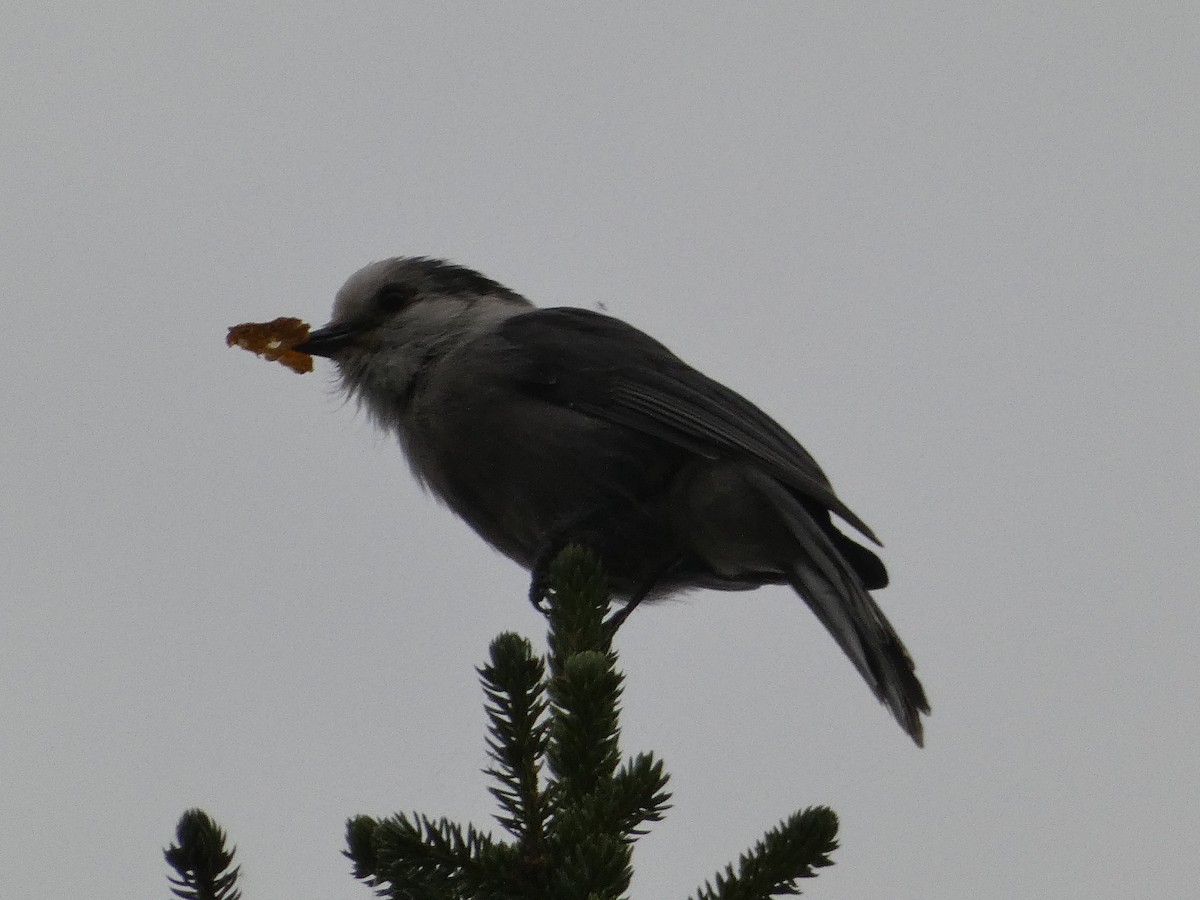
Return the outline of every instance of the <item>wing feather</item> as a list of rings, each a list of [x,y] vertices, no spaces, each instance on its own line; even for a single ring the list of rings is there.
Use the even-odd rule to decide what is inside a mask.
[[[693,369],[652,338],[622,321],[584,309],[557,308],[531,311],[508,319],[501,328],[504,336],[520,355],[523,384],[544,398],[589,415],[646,433],[708,458],[734,457],[753,461],[796,492],[830,510],[878,545],[873,531],[836,496],[829,481],[815,460],[785,429],[742,396]]]

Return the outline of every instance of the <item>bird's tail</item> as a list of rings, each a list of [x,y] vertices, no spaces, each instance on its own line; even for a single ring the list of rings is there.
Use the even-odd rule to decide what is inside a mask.
[[[930,708],[923,688],[915,673],[915,666],[898,635],[864,586],[860,578],[813,518],[799,503],[786,505],[785,521],[803,552],[788,568],[787,579],[847,655],[881,702],[887,706],[901,726],[919,746],[923,745],[922,713],[929,714]]]

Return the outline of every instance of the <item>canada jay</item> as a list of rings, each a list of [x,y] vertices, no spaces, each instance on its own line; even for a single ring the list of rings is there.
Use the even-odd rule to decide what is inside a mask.
[[[638,602],[693,588],[742,591],[766,584],[789,584],[803,599],[918,746],[928,702],[901,640],[868,592],[887,585],[887,572],[875,553],[844,535],[831,521],[831,512],[875,544],[875,534],[838,498],[816,461],[783,428],[743,397],[693,369],[652,338],[619,320],[582,308],[537,309],[522,296],[476,272],[435,258],[401,257],[372,263],[351,276],[336,296],[331,322],[295,349],[334,360],[346,392],[358,399],[378,425],[396,433],[416,478],[497,549],[532,572],[531,600],[543,600],[547,564],[567,543],[582,543],[597,552],[627,613]]]

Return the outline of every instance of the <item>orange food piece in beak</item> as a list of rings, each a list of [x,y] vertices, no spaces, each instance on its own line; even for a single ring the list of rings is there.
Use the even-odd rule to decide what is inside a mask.
[[[292,349],[307,340],[310,334],[310,326],[298,318],[281,317],[266,323],[242,323],[229,328],[226,342],[229,347],[237,346],[273,361],[277,361],[300,374],[311,372],[313,368],[313,357],[309,354]]]

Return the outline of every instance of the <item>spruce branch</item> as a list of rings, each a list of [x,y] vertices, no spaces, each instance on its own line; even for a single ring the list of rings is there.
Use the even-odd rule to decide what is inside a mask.
[[[620,762],[619,739],[619,706],[623,682],[604,622],[610,597],[596,558],[582,548],[569,548],[556,559],[550,570],[555,593],[550,612],[548,693],[552,710],[546,756],[559,807],[551,823],[550,838],[558,849],[559,860],[551,883],[552,897],[585,899],[595,892],[605,897],[623,897],[632,879],[632,845],[643,822],[638,816],[624,816],[615,801],[619,792],[614,779]]]
[[[612,821],[611,830],[617,833],[624,833],[635,839],[647,833],[645,823],[661,821],[670,804],[670,793],[665,790],[669,777],[663,766],[663,762],[646,753],[641,753],[621,766],[604,793],[607,806],[606,814]]]
[[[619,738],[619,701],[622,690],[622,677],[615,669],[615,654],[594,650],[575,652],[556,666],[561,673],[550,680],[549,694],[555,713],[550,726],[547,759],[550,771],[557,780],[566,800],[575,800],[591,794],[601,782],[612,777],[620,763]]]
[[[557,556],[550,567],[551,600],[547,612],[549,625],[548,638],[550,671],[553,677],[560,675],[564,664],[574,653],[585,651],[610,652],[612,635],[605,625],[605,616],[611,601],[610,588],[596,557],[590,551],[578,546],[571,546]]]
[[[176,843],[163,851],[166,862],[176,871],[177,876],[167,876],[173,886],[172,893],[183,900],[240,900],[241,893],[236,886],[241,867],[230,868],[237,848],[226,849],[226,833],[201,809],[190,809],[181,816],[176,829]]]
[[[489,789],[500,805],[502,812],[496,816],[500,824],[522,844],[537,845],[542,841],[549,812],[549,800],[540,783],[540,770],[547,743],[546,702],[544,698],[545,663],[533,655],[529,642],[518,635],[507,633],[499,636],[490,646],[490,662],[478,670],[487,699],[486,710],[489,722],[488,754],[494,764],[484,771],[499,784]]]
[[[798,879],[816,877],[815,869],[833,864],[827,855],[836,849],[837,816],[827,807],[815,807],[794,814],[770,831],[750,850],[739,857],[737,874],[730,865],[715,877],[715,884],[707,882],[694,896],[696,900],[768,900],[773,897],[800,894],[797,884]]]
[[[375,887],[389,886],[385,893],[395,897],[435,900],[455,900],[460,897],[477,896],[480,889],[490,888],[494,875],[480,862],[493,847],[492,839],[469,825],[466,829],[444,818],[436,820],[415,813],[410,817],[402,813],[376,822],[361,816],[349,821],[347,828],[348,856],[354,864],[354,875]]]

